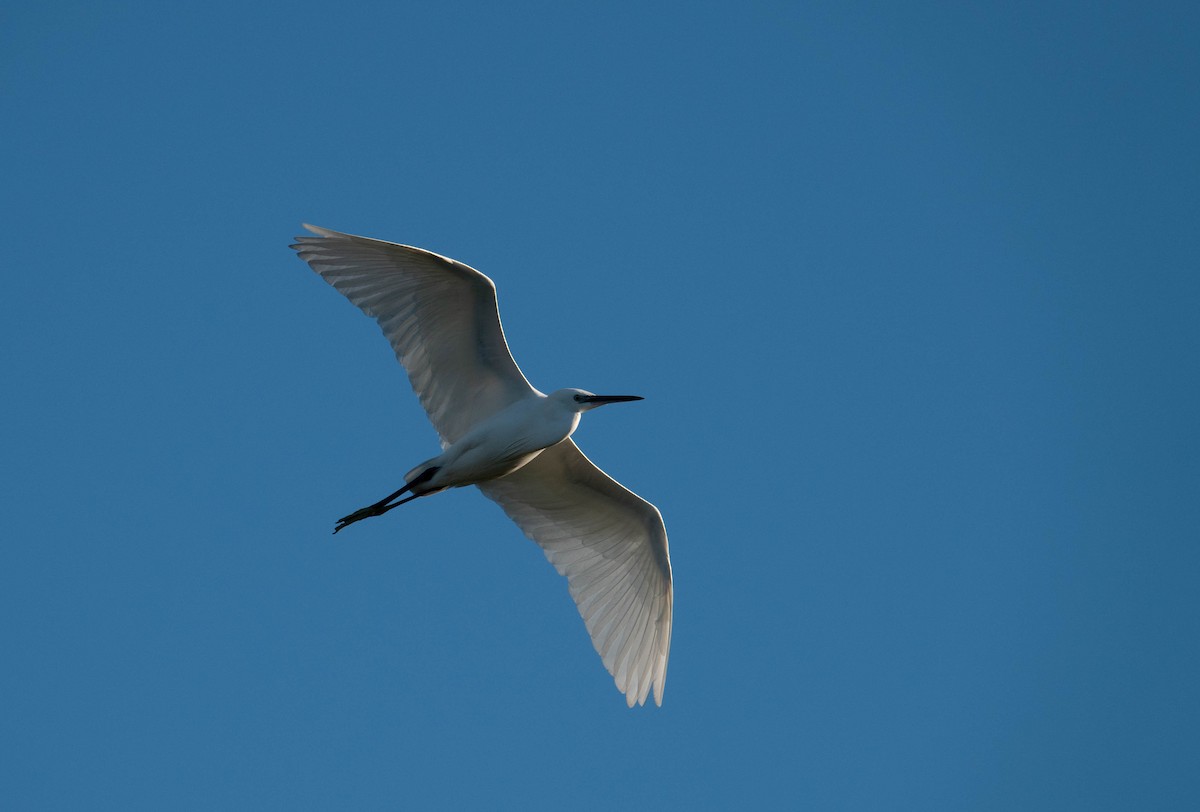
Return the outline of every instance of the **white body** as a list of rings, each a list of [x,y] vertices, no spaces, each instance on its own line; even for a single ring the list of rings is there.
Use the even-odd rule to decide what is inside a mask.
[[[408,472],[405,488],[386,500],[342,519],[342,525],[380,514],[409,500],[386,504],[408,490],[416,497],[474,483],[541,547],[551,563],[564,576],[597,651],[629,705],[644,703],[650,692],[661,706],[672,628],[673,584],[666,532],[659,510],[606,475],[583,455],[571,438],[582,412],[608,402],[641,398],[596,396],[582,390],[564,389],[545,396],[530,385],[510,355],[499,320],[494,284],[486,276],[463,264],[422,249],[305,226],[316,235],[296,238],[299,255],[324,279],[380,325],[442,440],[443,452]]]
[[[442,454],[423,463],[408,473],[404,479],[410,482],[428,468],[438,468],[437,472],[426,482],[412,489],[414,493],[431,493],[448,488],[479,484],[512,473],[531,461],[546,448],[557,444],[571,435],[579,425],[581,408],[571,398],[582,390],[568,389],[557,391],[549,396],[533,393],[476,424],[465,435],[445,449]]]

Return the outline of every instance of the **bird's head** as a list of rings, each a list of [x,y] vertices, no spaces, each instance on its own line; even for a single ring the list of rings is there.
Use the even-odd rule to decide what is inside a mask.
[[[586,390],[569,388],[558,390],[552,393],[548,397],[575,412],[580,413],[610,403],[638,401],[644,399],[640,396],[622,395],[597,395]]]

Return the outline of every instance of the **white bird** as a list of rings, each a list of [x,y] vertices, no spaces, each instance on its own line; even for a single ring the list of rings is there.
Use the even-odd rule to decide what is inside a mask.
[[[292,247],[322,278],[379,323],[441,439],[443,451],[405,474],[405,486],[381,501],[341,518],[334,532],[415,499],[450,488],[475,485],[506,512],[565,578],[597,652],[629,705],[644,703],[652,687],[656,704],[661,706],[671,637],[673,589],[666,531],[658,509],[619,484],[587,459],[570,438],[584,412],[607,403],[642,400],[635,396],[601,396],[579,389],[560,389],[547,396],[531,386],[510,354],[500,322],[494,284],[487,276],[460,262],[419,248],[346,234],[304,224],[315,236],[300,236]]]

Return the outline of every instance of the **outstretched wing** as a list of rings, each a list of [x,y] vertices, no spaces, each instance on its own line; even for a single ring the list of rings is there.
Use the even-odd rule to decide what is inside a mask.
[[[477,485],[485,495],[497,502],[526,534],[541,546],[548,560],[565,576],[596,650],[630,705],[644,703],[652,686],[656,703],[661,706],[671,635],[673,592],[667,537],[659,510],[603,473],[568,439],[546,450],[525,466],[504,477]]]
[[[509,352],[499,318],[495,288],[490,278],[460,262],[417,248],[304,225],[317,236],[300,236],[292,247],[324,279],[380,325],[444,445],[455,441],[481,420],[534,392]]]

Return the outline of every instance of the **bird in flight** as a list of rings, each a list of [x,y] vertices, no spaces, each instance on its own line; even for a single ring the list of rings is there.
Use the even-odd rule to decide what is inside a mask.
[[[460,262],[414,247],[304,225],[314,236],[300,236],[292,246],[314,271],[379,324],[439,435],[443,452],[411,468],[394,494],[339,519],[334,534],[360,520],[381,515],[410,500],[473,484],[503,509],[565,578],[595,647],[629,706],[644,704],[651,690],[661,707],[671,637],[673,589],[666,531],[658,509],[615,481],[590,461],[570,438],[584,412],[606,404],[642,400],[630,395],[597,395],[581,389],[561,389],[546,395],[531,386],[510,354],[500,322],[495,286],[487,276]]]

